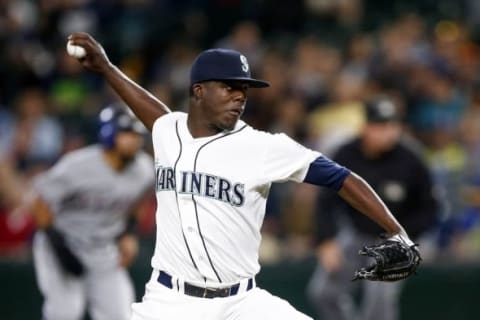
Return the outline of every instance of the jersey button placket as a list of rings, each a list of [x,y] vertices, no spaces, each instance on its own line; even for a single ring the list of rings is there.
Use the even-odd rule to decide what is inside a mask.
[[[191,194],[179,192],[182,185],[182,171],[192,171],[194,167],[194,161],[197,148],[191,144],[186,144],[183,154],[177,166],[176,180],[177,182],[178,201],[183,232],[191,251],[194,260],[202,276],[214,279],[216,276],[210,265],[206,255],[202,240],[197,225],[197,214],[195,206],[195,198]]]

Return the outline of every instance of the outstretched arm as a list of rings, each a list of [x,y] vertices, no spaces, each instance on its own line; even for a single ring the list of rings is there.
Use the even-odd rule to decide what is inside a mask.
[[[339,195],[354,208],[368,217],[379,225],[389,234],[386,235],[390,236],[398,234],[406,236],[406,232],[389,210],[383,202],[368,184],[360,177],[354,173],[352,171],[345,179],[341,188],[338,192]]]
[[[376,261],[367,267],[363,267],[355,271],[353,280],[360,279],[383,281],[395,281],[404,279],[414,274],[421,260],[416,244],[411,241],[403,228],[368,183],[359,176],[325,157],[318,157],[310,166],[306,176],[304,182],[327,186],[337,191],[340,197],[354,208],[375,222],[386,231],[385,241],[377,245],[366,246],[358,253],[372,258]],[[334,241],[324,241],[318,248],[318,258],[328,272],[336,272],[340,268],[342,258],[338,244]]]
[[[169,108],[163,103],[143,88],[129,78],[113,64],[109,60],[103,48],[93,37],[86,33],[74,33],[67,38],[75,45],[83,47],[87,53],[85,57],[79,59],[80,63],[88,70],[98,73],[103,76],[109,84],[120,97],[131,109],[140,121],[150,130],[151,130],[156,119],[161,116],[170,112]]]
[[[306,175],[304,182],[327,187],[336,191],[341,198],[354,208],[365,215],[376,223],[386,231],[388,235],[401,235],[406,236],[406,232],[375,192],[366,181],[356,174],[341,166],[337,163],[323,156],[321,156],[311,163]]]

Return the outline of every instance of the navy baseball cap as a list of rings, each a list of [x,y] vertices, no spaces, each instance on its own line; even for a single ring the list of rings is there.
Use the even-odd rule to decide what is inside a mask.
[[[262,88],[270,86],[268,82],[252,78],[249,65],[246,57],[236,50],[216,48],[218,49],[211,49],[201,52],[196,58],[193,63],[190,74],[190,81],[191,85],[201,82],[208,81],[234,80],[248,83],[250,87],[257,88]]]

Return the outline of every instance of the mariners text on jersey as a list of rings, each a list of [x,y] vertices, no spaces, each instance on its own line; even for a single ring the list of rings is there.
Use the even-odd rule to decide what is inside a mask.
[[[179,193],[197,195],[222,201],[238,207],[243,205],[245,197],[244,192],[244,183],[234,183],[225,178],[201,172],[185,171],[180,171],[180,185]],[[176,182],[174,169],[170,167],[165,167],[157,165],[156,168],[156,191],[172,191],[176,190]]]

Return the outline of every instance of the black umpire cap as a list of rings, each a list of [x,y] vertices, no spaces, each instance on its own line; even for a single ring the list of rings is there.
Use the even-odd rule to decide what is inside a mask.
[[[400,121],[401,117],[400,113],[397,107],[394,102],[390,99],[386,97],[378,97],[373,99],[366,102],[365,107],[366,121],[370,123],[374,123],[391,122]]]
[[[270,86],[268,82],[252,78],[250,68],[246,57],[239,52],[234,50],[217,48],[204,51],[197,56],[192,66],[190,76],[190,84],[192,85],[199,82],[210,81],[233,80],[248,83],[250,87],[257,88],[262,88]]]

